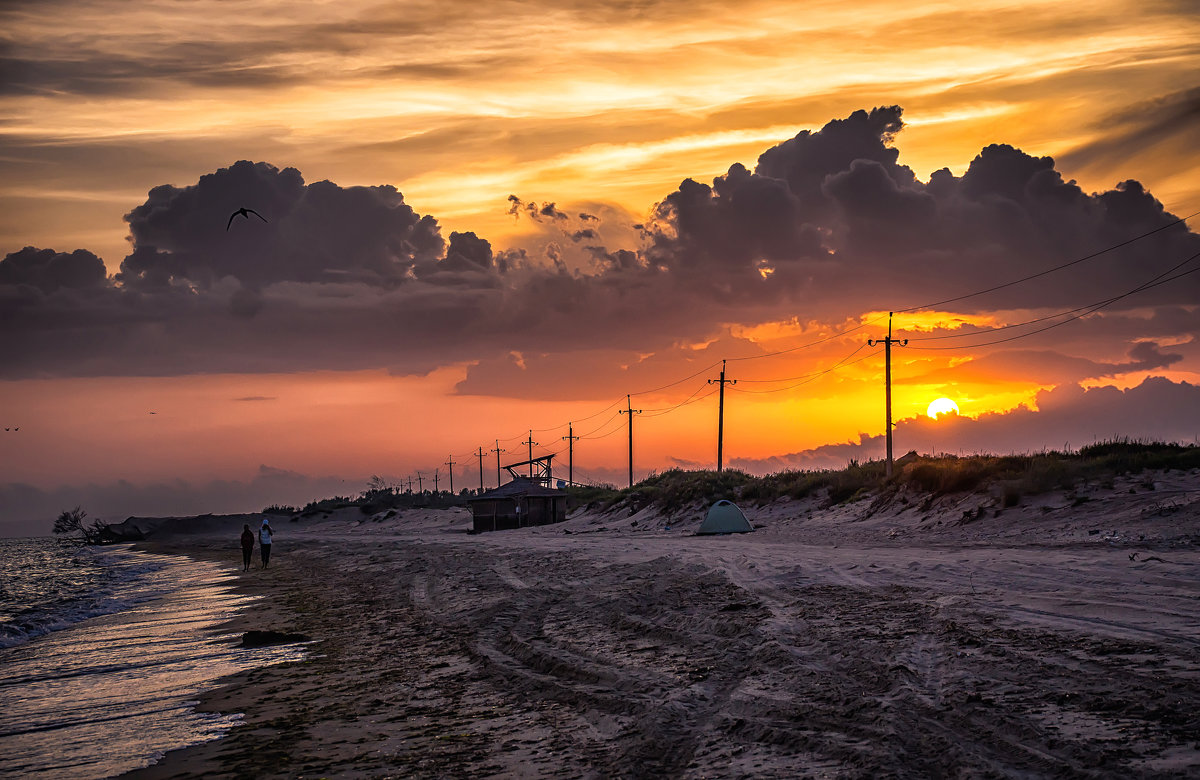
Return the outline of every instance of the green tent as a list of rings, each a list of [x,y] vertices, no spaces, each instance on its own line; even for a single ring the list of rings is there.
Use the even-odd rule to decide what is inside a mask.
[[[705,520],[696,532],[698,535],[740,533],[750,532],[754,530],[739,507],[727,500],[721,500],[714,504],[710,509]]]

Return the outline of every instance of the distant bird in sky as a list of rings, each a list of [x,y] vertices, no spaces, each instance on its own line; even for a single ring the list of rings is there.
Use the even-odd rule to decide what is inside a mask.
[[[266,223],[267,221],[263,216],[254,210],[243,207],[230,214],[226,229],[228,231],[234,219],[240,215],[248,220],[251,213]]]

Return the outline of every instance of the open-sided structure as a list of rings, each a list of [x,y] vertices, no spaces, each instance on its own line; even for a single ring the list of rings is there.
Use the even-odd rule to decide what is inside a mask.
[[[567,494],[563,491],[554,489],[526,477],[516,477],[511,482],[466,500],[472,512],[474,533],[550,524],[565,521]]]

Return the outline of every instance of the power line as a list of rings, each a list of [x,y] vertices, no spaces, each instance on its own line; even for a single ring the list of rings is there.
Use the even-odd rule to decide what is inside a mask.
[[[1068,323],[1100,310],[1118,301],[1149,289],[1160,286],[1200,271],[1200,267],[1167,278],[1163,278],[1200,256],[1199,251],[1180,263],[1139,286],[1129,291],[1105,300],[1059,314],[1074,313],[1074,315],[1062,321],[1022,334],[976,344],[962,345],[953,345],[941,347],[912,347],[916,349],[929,350],[970,349],[1010,342],[1041,333]],[[979,334],[963,334],[966,336]]]
[[[1018,284],[1073,266],[1136,242],[1200,215],[1198,211],[1147,232],[1131,238],[1093,253],[1049,269],[1015,280],[981,290],[942,300],[897,310],[897,314],[931,308],[981,295]],[[785,354],[821,344],[841,337],[862,329],[881,321],[885,318],[881,315],[872,319],[817,340],[793,347],[763,354],[729,358],[729,362],[759,359]]]
[[[609,437],[620,431],[623,425],[616,426],[610,431],[604,434],[594,435],[595,431],[599,431],[606,426],[621,419],[619,415],[612,418],[599,428],[595,429],[591,434],[580,437],[586,440],[597,440]]]
[[[802,375],[791,377],[772,379],[742,379],[742,383],[766,383],[787,382],[797,380],[806,380],[790,387],[797,387],[836,369],[860,351],[867,348],[868,344],[864,343],[828,368]],[[752,393],[770,393],[790,388],[778,388],[770,390],[754,390],[736,389],[737,392]]]
[[[855,326],[805,344],[794,347],[758,355],[728,358],[729,362],[741,361],[772,357],[796,351],[825,343],[865,328],[884,319],[881,315],[870,320],[864,321]]]
[[[1078,264],[1131,244],[1179,224],[1186,223],[1186,221],[1200,214],[1200,211],[1178,219],[1147,232],[1080,258],[1028,276],[982,290],[935,302],[898,310],[900,314],[947,304],[978,296],[1023,283]]]
[[[1088,309],[1098,306],[1104,306],[1145,290],[1153,288],[1191,273],[1195,270],[1186,272],[1170,279],[1163,279],[1163,277],[1184,266],[1200,256],[1200,253],[1196,253],[1145,283],[1127,292],[1117,296],[1088,304],[1068,310],[1051,314],[1017,323],[1013,323],[988,330],[974,331],[970,333],[956,333],[939,336],[911,337],[911,341],[941,340],[991,334],[996,332],[1039,322],[1082,311],[1086,314]]]
[[[654,389],[637,392],[628,395],[646,395],[660,391],[681,383],[707,372],[716,366],[721,361],[717,361],[686,377]]]
[[[717,390],[709,388],[707,383],[701,386],[683,401],[672,406],[655,409],[645,410],[648,417],[652,417],[663,416],[682,407],[702,400],[712,395]],[[697,395],[707,389],[709,390],[702,395]]]
[[[954,297],[897,310],[904,313],[941,306],[1003,289],[1071,267],[1111,252],[1183,223],[1200,214],[1198,211],[1090,254],[1037,273],[1004,283]],[[1066,314],[1082,313],[1061,322],[1018,336],[962,347],[912,347],[918,349],[936,349],[969,348],[994,345],[1037,334],[1079,318],[1131,295],[1182,278],[1199,269],[1194,269],[1169,278],[1158,277],[1131,291],[1096,304],[1001,327],[989,332],[1032,324]],[[794,347],[761,354],[727,358],[731,362],[759,359],[791,353],[837,339],[865,328],[884,319],[881,315],[830,335]],[[866,357],[847,363],[852,353],[828,369],[794,378],[805,380],[789,387],[759,391],[731,388],[737,392],[754,393],[781,392],[806,383],[843,365],[853,365]],[[627,400],[633,395],[646,395],[668,389],[703,374],[716,366],[715,362],[694,373],[658,387],[627,394]],[[707,397],[708,393],[698,399],[695,393],[683,402],[660,410],[646,410],[651,416],[660,416]],[[970,337],[983,333],[977,331],[970,334],[953,334],[935,337],[914,337],[913,341]],[[576,421],[587,421],[603,414],[619,404],[619,399],[594,413]],[[610,418],[593,430],[593,434],[626,412],[619,409],[616,418]],[[774,380],[741,380],[745,382],[763,382],[790,381],[791,378]],[[531,430],[542,432],[556,430],[564,426],[560,424],[552,427]],[[518,435],[496,440],[497,449],[500,441],[508,442],[518,440]],[[1194,256],[1164,273],[1170,273],[1198,256]],[[615,431],[600,436],[586,435],[580,438],[605,438]],[[462,454],[457,457],[475,456],[472,452]]]

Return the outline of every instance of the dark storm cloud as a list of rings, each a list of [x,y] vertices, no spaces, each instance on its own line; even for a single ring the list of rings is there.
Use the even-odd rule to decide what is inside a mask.
[[[92,253],[82,249],[67,253],[31,247],[10,254],[0,261],[0,286],[31,286],[48,295],[62,289],[82,289],[103,287],[107,280],[107,274],[103,261]]]
[[[1138,342],[1128,352],[1129,360],[1124,362],[1107,362],[1072,356],[1058,351],[1020,349],[997,351],[963,363],[912,377],[912,383],[952,383],[1010,381],[1021,381],[1042,384],[1068,383],[1088,379],[1117,377],[1129,373],[1166,368],[1183,360],[1183,355],[1176,353],[1163,353],[1155,342]]]
[[[135,250],[122,264],[119,280],[131,288],[152,288],[185,282],[207,288],[226,276],[254,286],[283,281],[312,282],[353,279],[372,285],[393,286],[402,283],[417,262],[434,262],[445,248],[435,219],[417,214],[393,186],[343,188],[325,180],[306,185],[297,169],[240,161],[185,187],[163,185],[152,189],[146,202],[126,215]],[[268,221],[237,216],[229,223],[230,215],[242,207],[252,208]]]
[[[950,415],[933,420],[923,415],[897,422],[893,447],[900,452],[914,450],[923,454],[1000,454],[1037,452],[1046,449],[1076,449],[1100,440],[1122,437],[1172,441],[1194,442],[1200,434],[1200,387],[1153,376],[1127,391],[1112,387],[1084,388],[1071,384],[1037,394],[1037,412],[1024,407],[1005,413],[984,414],[978,418]],[[791,469],[843,468],[851,458],[862,461],[883,458],[885,451],[884,437],[862,435],[859,442],[835,444],[765,459],[730,459],[730,466],[754,473],[768,473]]]
[[[960,178],[943,169],[922,183],[898,159],[898,150],[890,144],[903,125],[898,106],[856,112],[815,132],[804,132],[762,154],[753,173],[737,164],[710,186],[687,179],[657,206],[647,228],[651,261],[684,281],[728,294],[784,295],[819,312],[828,302],[843,306],[849,292],[857,295],[862,309],[900,309],[993,286],[1076,259],[1175,221],[1137,181],[1127,181],[1106,192],[1089,195],[1059,173],[1050,157],[1034,157],[1003,143],[985,147]],[[956,306],[967,311],[1043,306],[1074,306],[1127,291],[1200,250],[1200,239],[1181,223],[1123,249],[1103,255],[1071,273],[1061,273]],[[1200,276],[1155,289],[1121,305],[1191,303],[1200,293]]]
[[[241,161],[186,186],[161,185],[127,215],[132,248],[115,280],[88,276],[70,263],[35,282],[28,267],[49,268],[58,252],[30,248],[4,262],[14,270],[0,285],[5,307],[0,363],[3,376],[151,374],[384,367],[396,373],[423,373],[455,361],[479,365],[461,391],[529,393],[503,361],[512,349],[527,355],[529,365],[550,364],[571,352],[625,351],[613,366],[719,336],[727,323],[751,324],[794,317],[839,321],[863,311],[893,309],[954,296],[1037,272],[1170,223],[1174,218],[1135,181],[1092,195],[1062,177],[1051,161],[999,143],[983,149],[960,178],[943,169],[922,183],[900,161],[892,142],[903,126],[899,107],[854,113],[764,151],[753,171],[738,163],[707,185],[689,178],[657,204],[641,229],[642,246],[607,246],[594,213],[605,213],[603,232],[634,234],[620,217],[589,205],[580,215],[510,195],[508,212],[537,224],[542,245],[499,249],[471,231],[454,232],[446,242],[433,216],[419,214],[393,186],[345,187],[324,180],[307,185],[297,169]],[[1200,238],[1179,224],[1123,249],[1028,283],[953,304],[956,311],[1074,307],[1129,290],[1200,249]],[[1061,381],[1113,375],[1122,355],[1138,342],[1181,343],[1195,337],[1200,273],[1123,301],[1074,330],[1103,332],[1108,347],[1088,358],[1060,360]],[[1147,369],[1181,364],[1145,344],[1127,362]],[[625,379],[618,369],[597,392],[606,396]],[[237,217],[226,229],[230,214],[245,206],[267,219]],[[1158,307],[1153,317],[1134,316],[1133,307]],[[1040,351],[1049,345],[1026,341],[1021,348]]]

